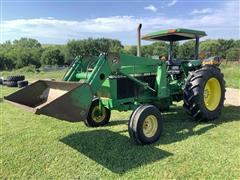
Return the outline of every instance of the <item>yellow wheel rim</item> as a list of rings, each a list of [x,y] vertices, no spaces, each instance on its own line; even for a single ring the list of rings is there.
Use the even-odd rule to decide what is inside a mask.
[[[156,133],[158,128],[158,124],[157,119],[154,115],[150,115],[146,117],[143,124],[143,132],[145,136],[151,138],[149,137],[153,137]]]
[[[94,121],[100,123],[98,122],[102,122],[105,118],[106,114],[106,110],[103,106],[102,111],[101,110],[99,107],[100,106],[95,106],[92,111],[91,116]]]
[[[221,97],[221,87],[219,82],[218,79],[214,78],[210,78],[207,82],[204,88],[204,101],[205,105],[208,110],[213,111],[218,107]]]

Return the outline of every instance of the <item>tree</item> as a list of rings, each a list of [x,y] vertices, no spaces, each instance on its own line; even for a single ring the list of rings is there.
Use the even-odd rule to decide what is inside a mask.
[[[7,58],[5,54],[1,52],[0,53],[0,70],[10,70],[14,68],[14,64],[11,59]]]
[[[234,43],[234,40],[233,39],[227,40],[222,39],[218,39],[219,46],[218,53],[219,56],[225,59],[226,58],[227,50],[233,47]]]
[[[236,48],[240,48],[240,40],[235,40],[233,43],[233,47]]]
[[[21,38],[20,40],[16,40],[12,43],[9,41],[4,42],[6,43],[1,44],[0,52],[2,53],[2,59],[4,59],[4,63],[2,62],[1,64],[6,64],[3,67],[6,69],[21,68],[25,66],[32,65],[37,66],[35,67],[40,67],[40,59],[42,51],[41,45],[37,40],[28,38]]]
[[[220,49],[221,46],[218,40],[207,40],[200,43],[200,52],[205,54],[205,57],[217,56],[221,55],[220,51],[221,47]]]
[[[151,58],[153,54],[153,48],[149,45],[143,45],[145,46],[141,46],[141,56],[144,57]]]
[[[8,51],[12,49],[13,47],[11,41],[5,41],[4,43],[0,44],[0,50],[3,51]]]
[[[188,41],[182,44],[178,47],[177,58],[187,60],[193,59],[195,55],[195,48],[194,50],[195,45],[195,41],[191,40],[192,41]]]
[[[41,45],[37,40],[29,38],[21,38],[21,39],[13,41],[13,46],[17,47],[26,48],[41,48]]]
[[[111,52],[118,52],[122,51],[124,47],[119,40],[110,40],[110,45],[108,46],[110,46],[108,51]]]
[[[51,48],[53,47],[46,49],[42,54],[41,59],[41,63],[45,65],[63,65],[64,63],[64,56],[59,49],[55,48]]]
[[[76,56],[81,55],[81,56],[90,55],[98,56],[100,53],[104,52],[108,53],[109,52],[119,52],[124,49],[123,48],[120,41],[116,40],[108,39],[104,38],[100,38],[96,39],[88,38],[89,39],[79,40],[72,40],[67,43],[67,47],[69,59],[73,60]],[[66,62],[69,63],[71,62]]]
[[[136,56],[137,54],[137,46],[125,46],[123,50],[121,51],[124,53]]]
[[[168,51],[169,45],[167,43],[163,42],[156,42],[152,44],[151,45],[152,50],[153,48],[152,55],[152,56],[156,55],[157,56],[163,56],[167,57],[168,55]]]
[[[231,48],[227,51],[226,56],[227,61],[236,61],[240,60],[240,48]]]
[[[5,54],[14,64],[15,68],[21,68],[25,66],[31,65],[35,65],[36,67],[40,67],[41,63],[40,62],[41,53],[41,49],[29,49],[18,47],[16,48],[14,48],[10,51]]]

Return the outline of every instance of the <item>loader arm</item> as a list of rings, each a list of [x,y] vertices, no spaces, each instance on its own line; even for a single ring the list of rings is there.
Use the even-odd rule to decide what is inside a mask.
[[[82,121],[86,118],[89,109],[92,102],[93,97],[100,88],[105,79],[112,73],[115,72],[116,68],[119,64],[119,61],[114,59],[107,58],[107,55],[102,54],[98,57],[99,58],[95,57],[89,60],[91,62],[92,60],[96,62],[92,71],[93,72],[82,72],[89,75],[85,82],[81,83],[77,77],[77,73],[86,70],[87,61],[83,61],[80,57],[77,57],[65,75],[63,79],[65,81],[53,81],[39,80],[25,88],[19,90],[3,98],[7,101],[32,112],[38,114],[42,114],[64,120],[72,122]]]
[[[113,73],[112,68],[111,69],[112,63],[111,64],[110,59],[107,58],[106,55],[102,54],[99,57],[99,59],[93,70],[90,74],[89,78],[86,81],[91,87],[93,93],[95,94],[101,87],[103,83],[106,79],[107,78]],[[120,62],[117,62],[112,66],[117,65],[115,64]]]
[[[145,89],[149,93],[153,95],[149,98],[162,94],[158,94],[159,88],[150,87],[150,85],[143,80],[136,79],[133,74],[157,73],[157,68],[159,67],[163,68],[160,61],[122,54],[110,53],[108,54],[102,54],[98,57],[94,56],[84,57],[86,58],[77,57],[63,78],[64,81],[52,81],[40,80],[27,87],[13,93],[8,96],[4,97],[4,99],[21,107],[29,110],[37,114],[42,114],[64,120],[74,122],[81,121],[86,118],[94,96],[96,96],[103,86],[103,83],[112,75],[122,75]],[[109,90],[115,92],[116,88],[111,88]],[[148,96],[144,98],[147,100]],[[118,100],[122,102],[122,99]],[[118,107],[115,103],[115,107]],[[130,101],[126,98],[128,102]]]
[[[77,58],[66,74],[63,79],[66,81],[80,81],[82,80],[90,85],[93,93],[97,93],[100,88],[105,80],[111,75],[115,74],[119,74],[125,76],[129,79],[140,85],[146,87],[144,88],[153,92],[157,91],[151,88],[148,84],[133,77],[131,74],[156,72],[159,65],[162,65],[162,62],[150,59],[146,60],[145,58],[126,55],[125,54],[111,53],[108,54],[101,54],[99,57],[95,57],[95,64],[93,70],[90,72],[86,69],[82,67],[84,63],[88,59],[84,58]],[[162,66],[160,66],[162,72]]]

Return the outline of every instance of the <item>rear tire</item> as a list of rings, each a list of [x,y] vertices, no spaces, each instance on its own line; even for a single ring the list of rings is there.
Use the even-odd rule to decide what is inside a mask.
[[[139,107],[132,113],[132,114],[129,121],[128,128],[129,134],[131,139],[133,139],[136,144],[144,145],[145,144],[150,144],[156,142],[160,137],[161,136],[163,127],[162,122],[161,114],[160,112],[155,106],[151,105],[143,105]]]
[[[183,98],[184,102],[184,108],[189,115],[193,119],[197,121],[206,121],[216,119],[220,114],[223,107],[225,96],[225,82],[223,78],[223,74],[219,71],[221,70],[215,66],[204,66],[202,68],[190,73],[186,82],[184,92]]]
[[[111,112],[110,110],[103,106],[102,108],[102,112],[99,108],[99,103],[100,103],[99,99],[94,99],[92,102],[91,107],[90,107],[88,115],[84,122],[86,126],[91,127],[97,127],[106,125],[109,121],[110,120]]]

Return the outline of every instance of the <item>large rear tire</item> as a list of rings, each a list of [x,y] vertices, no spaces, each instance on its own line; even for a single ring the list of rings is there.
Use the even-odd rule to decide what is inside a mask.
[[[221,73],[220,69],[215,66],[205,66],[193,72],[190,72],[187,80],[185,86],[183,98],[184,102],[184,107],[186,111],[194,120],[199,121],[205,121],[212,120],[218,118],[220,114],[223,107],[224,102],[225,98],[225,82],[223,78],[223,74]]]
[[[109,122],[111,114],[111,111],[105,107],[99,108],[99,99],[94,99],[92,102],[91,107],[90,107],[88,115],[85,121],[84,122],[86,126],[91,127],[97,127],[106,125]]]
[[[150,144],[157,141],[160,137],[161,136],[163,127],[162,126],[162,120],[160,112],[155,106],[151,105],[143,105],[139,107],[132,113],[132,114],[129,121],[128,128],[129,134],[131,139],[133,139],[136,144],[144,145],[145,144]]]

